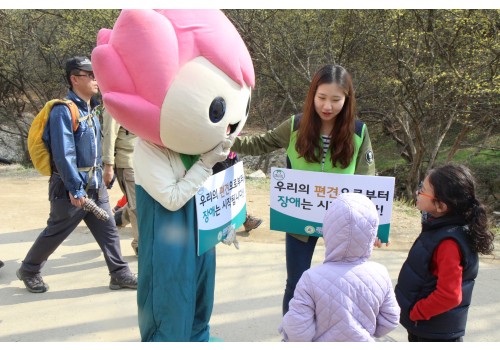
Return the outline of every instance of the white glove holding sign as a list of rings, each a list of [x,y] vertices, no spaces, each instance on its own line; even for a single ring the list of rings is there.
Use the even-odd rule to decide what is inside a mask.
[[[232,224],[222,230],[222,243],[229,245],[233,244],[236,249],[239,249],[239,242],[237,241],[237,237],[235,228],[234,224]]]

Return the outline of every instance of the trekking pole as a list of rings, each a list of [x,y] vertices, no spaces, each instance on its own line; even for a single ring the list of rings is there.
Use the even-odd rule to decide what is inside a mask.
[[[84,210],[92,213],[99,219],[103,221],[107,221],[109,218],[109,216],[107,212],[101,208],[97,206],[97,205],[93,200],[89,198],[85,198],[85,202],[82,206]]]

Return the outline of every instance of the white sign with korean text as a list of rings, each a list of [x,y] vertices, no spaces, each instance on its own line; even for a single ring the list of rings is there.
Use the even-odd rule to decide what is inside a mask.
[[[225,236],[224,230],[233,224],[237,230],[246,220],[246,195],[243,162],[239,162],[231,167],[212,176],[207,179],[196,195],[196,203],[198,230],[198,243],[197,252],[199,256],[213,247],[221,241]]]
[[[274,230],[313,236],[322,236],[322,225],[324,216],[328,207],[339,194],[347,192],[361,193],[371,199],[375,204],[380,216],[380,223],[377,235],[383,243],[387,243],[389,239],[390,223],[392,212],[392,206],[394,195],[395,177],[355,175],[338,174],[278,168],[271,168],[270,228]]]

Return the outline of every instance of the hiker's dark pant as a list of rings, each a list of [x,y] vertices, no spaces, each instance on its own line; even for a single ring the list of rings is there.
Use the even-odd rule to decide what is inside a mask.
[[[102,251],[111,276],[118,276],[129,271],[128,263],[124,261],[121,252],[119,236],[110,207],[108,194],[106,189],[103,185],[99,190],[91,189],[87,191],[88,198],[93,199],[99,207],[105,210],[110,218],[106,221],[100,220],[92,213],[72,205],[62,181],[58,176],[51,176],[49,183],[50,212],[46,227],[39,235],[23,261],[21,268],[24,274],[33,275],[39,273],[49,257],[72,232],[83,219]]]
[[[283,297],[282,312],[284,316],[289,311],[289,302],[293,297],[296,286],[302,275],[305,271],[311,267],[311,263],[318,237],[308,237],[308,241],[304,242],[287,233],[286,236],[286,263],[287,277],[284,295]]]

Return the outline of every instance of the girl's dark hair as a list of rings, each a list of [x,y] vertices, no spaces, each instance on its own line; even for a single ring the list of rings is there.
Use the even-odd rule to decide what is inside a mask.
[[[494,249],[494,234],[489,230],[487,217],[485,208],[476,197],[475,189],[476,187],[474,176],[468,168],[462,165],[456,164],[447,164],[431,170],[428,176],[428,179],[434,191],[434,196],[440,201],[447,205],[449,214],[464,217],[468,225],[468,237],[470,245],[473,251],[482,254],[491,254]]]
[[[338,65],[326,65],[319,70],[312,79],[306,99],[304,103],[303,115],[298,128],[296,146],[295,146],[299,156],[304,157],[307,162],[321,162],[321,157],[322,149],[320,145],[320,138],[321,120],[314,107],[314,99],[318,86],[322,84],[334,83],[343,89],[346,96],[344,105],[342,109],[335,119],[334,126],[330,134],[331,140],[329,148],[333,167],[338,162],[342,168],[346,168],[351,162],[354,154],[354,142],[353,138],[355,121],[355,99],[352,79],[349,73],[342,67]]]

